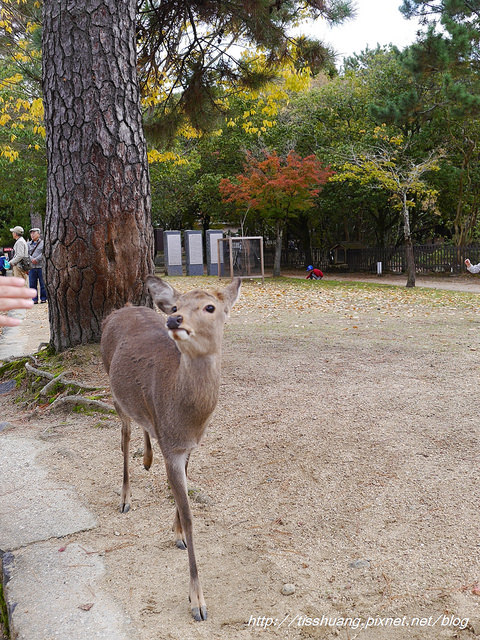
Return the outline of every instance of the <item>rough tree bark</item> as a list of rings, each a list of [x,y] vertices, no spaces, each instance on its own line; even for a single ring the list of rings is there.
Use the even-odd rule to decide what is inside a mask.
[[[407,280],[406,287],[415,287],[416,279],[416,270],[413,243],[411,235],[409,210],[407,200],[407,193],[405,190],[402,194],[402,210],[404,222],[404,234],[406,254],[406,262]]]
[[[57,352],[76,345],[99,341],[102,320],[114,309],[127,303],[149,304],[149,297],[144,285],[145,276],[153,272],[153,233],[150,217],[150,192],[146,146],[142,128],[136,68],[135,21],[136,0],[44,0],[43,41],[43,83],[48,167],[47,206],[45,232],[46,281],[49,299],[49,314],[53,345]]]
[[[273,273],[273,277],[280,277],[281,273],[281,257],[282,251],[283,229],[283,224],[281,221],[277,221],[276,224],[275,247],[274,260]]]

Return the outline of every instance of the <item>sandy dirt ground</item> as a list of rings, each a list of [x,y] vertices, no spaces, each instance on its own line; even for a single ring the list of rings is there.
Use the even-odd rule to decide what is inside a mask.
[[[159,450],[149,473],[142,468],[142,432],[135,428],[132,439],[132,510],[125,515],[118,512],[121,479],[120,424],[115,415],[55,413],[13,402],[19,391],[1,398],[2,421],[10,421],[17,434],[37,437],[50,445],[43,461],[56,481],[73,484],[85,505],[97,515],[98,527],[58,543],[79,542],[86,551],[104,555],[108,569],[103,586],[120,601],[132,620],[132,637],[141,640],[195,640],[251,638],[444,639],[480,637],[479,436],[479,395],[480,321],[478,296],[467,292],[327,283],[284,281],[276,284],[247,283],[226,327],[220,400],[204,442],[192,456],[189,471],[197,556],[210,618],[197,624],[189,615],[187,554],[175,548],[171,531],[174,509]],[[65,367],[81,380],[109,390],[96,347],[85,347],[66,355]],[[33,309],[25,325],[41,314],[45,309]],[[176,281],[184,291],[193,279]],[[293,585],[291,595],[282,594],[285,584]]]

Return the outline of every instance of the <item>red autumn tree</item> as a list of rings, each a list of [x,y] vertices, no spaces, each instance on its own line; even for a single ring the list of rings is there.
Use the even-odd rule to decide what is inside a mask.
[[[238,210],[255,212],[275,227],[276,240],[273,276],[280,276],[280,268],[283,232],[288,219],[313,207],[317,196],[328,179],[333,173],[329,167],[324,167],[315,155],[302,158],[292,150],[284,160],[275,153],[265,153],[265,159],[260,161],[248,154],[243,174],[237,175],[234,180],[222,179],[219,188],[224,202],[233,203]]]

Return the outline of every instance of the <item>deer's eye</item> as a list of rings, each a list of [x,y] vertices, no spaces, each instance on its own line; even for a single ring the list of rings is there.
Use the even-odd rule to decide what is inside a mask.
[[[177,311],[177,307],[175,306],[173,306],[171,310],[171,313],[176,313]]]
[[[215,310],[215,306],[213,305],[208,305],[205,307],[205,311],[207,311],[209,313],[213,313]]]

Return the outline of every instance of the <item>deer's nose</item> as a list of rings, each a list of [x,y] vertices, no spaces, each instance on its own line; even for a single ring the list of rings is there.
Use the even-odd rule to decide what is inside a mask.
[[[167,319],[166,325],[168,329],[178,329],[182,323],[184,318],[180,315],[172,315],[174,316],[169,316]]]

